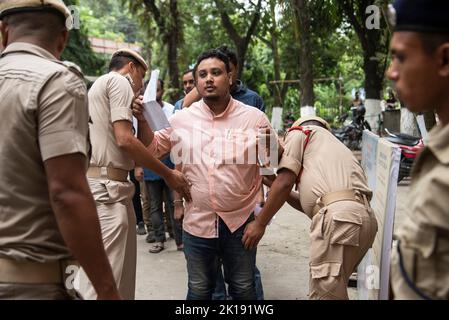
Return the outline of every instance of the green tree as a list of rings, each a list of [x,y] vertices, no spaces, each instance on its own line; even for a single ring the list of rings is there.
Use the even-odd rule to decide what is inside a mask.
[[[381,15],[372,18],[378,18],[379,26],[370,27],[366,20],[370,18],[367,12],[369,12],[368,7],[374,4],[379,8],[386,5],[387,1],[381,0],[377,1],[367,0],[342,0],[336,2],[342,12],[347,18],[358,37],[363,51],[363,67],[365,75],[365,82],[366,98],[380,100],[382,91],[385,71],[387,63],[387,58],[389,38],[388,28],[384,19],[380,19]]]
[[[86,29],[81,21],[80,29],[74,29],[70,31],[69,41],[62,55],[61,60],[65,60],[73,62],[80,66],[85,75],[98,75],[102,73],[105,65],[105,59],[93,52],[91,48]],[[78,6],[79,2],[76,0],[65,0],[66,5]]]

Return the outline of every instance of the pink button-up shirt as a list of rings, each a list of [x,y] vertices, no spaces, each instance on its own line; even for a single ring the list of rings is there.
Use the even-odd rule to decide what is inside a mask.
[[[218,238],[218,216],[224,221],[230,230],[234,232],[245,223],[254,209],[261,184],[260,170],[257,164],[256,147],[256,136],[259,128],[272,128],[265,114],[256,108],[246,105],[231,98],[230,102],[226,110],[221,115],[215,115],[203,101],[195,103],[189,108],[176,113],[170,120],[171,127],[155,132],[153,140],[149,148],[156,156],[160,157],[170,152],[172,160],[180,171],[185,175],[192,184],[191,190],[192,202],[186,204],[183,226],[184,230],[195,236],[205,238]]]

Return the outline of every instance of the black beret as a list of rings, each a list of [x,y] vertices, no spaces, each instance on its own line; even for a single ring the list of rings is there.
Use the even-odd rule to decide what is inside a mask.
[[[449,0],[396,0],[393,5],[390,5],[389,12],[390,21],[395,28],[395,31],[411,31],[433,33],[449,33]]]

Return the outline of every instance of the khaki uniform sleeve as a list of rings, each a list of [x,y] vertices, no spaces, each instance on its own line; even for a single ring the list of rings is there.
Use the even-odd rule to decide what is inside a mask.
[[[298,175],[301,169],[301,165],[303,156],[303,152],[306,139],[306,135],[300,131],[292,131],[288,133],[284,144],[284,151],[279,165],[278,170],[287,169],[293,172]]]
[[[132,122],[132,111],[131,107],[134,99],[134,94],[130,85],[127,79],[121,76],[112,77],[108,83],[107,89],[107,93],[109,98],[111,115],[111,122],[114,123],[114,122],[124,120]]]
[[[419,199],[416,200],[415,214],[418,218],[423,219],[424,224],[449,232],[449,213],[447,207],[447,200],[449,197],[449,176],[448,167],[440,164],[435,168],[426,177],[425,173],[421,178],[424,182],[423,184],[418,183],[419,186],[423,186],[423,192],[419,194]]]
[[[87,92],[85,84],[81,78],[67,69],[67,71],[58,73],[51,78],[42,89],[39,95],[37,120],[38,130],[38,139],[43,161],[59,156],[69,154],[80,153],[87,156],[89,147],[88,136],[88,111]]]

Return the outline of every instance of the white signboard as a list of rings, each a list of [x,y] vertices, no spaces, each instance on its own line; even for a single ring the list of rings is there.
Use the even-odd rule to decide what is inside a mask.
[[[399,171],[400,151],[399,147],[389,142],[385,139],[378,139],[375,161],[375,182],[371,204],[378,224],[378,232],[374,241],[373,246],[369,251],[359,266],[358,273],[358,281],[359,299],[371,299],[388,300],[390,260],[396,200],[398,171]],[[373,167],[368,165],[373,162],[373,153],[368,151],[363,154],[369,158],[363,160],[364,168],[371,177],[372,181],[373,171]],[[368,145],[363,148],[373,148],[368,146],[374,141],[374,137],[367,137],[365,141]]]

